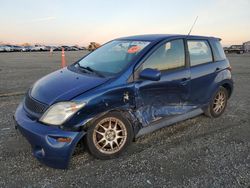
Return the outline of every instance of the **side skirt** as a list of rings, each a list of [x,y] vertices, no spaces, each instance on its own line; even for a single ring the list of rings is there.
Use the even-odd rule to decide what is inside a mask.
[[[184,114],[179,115],[169,118],[164,118],[152,123],[152,124],[139,130],[139,131],[136,136],[136,138],[137,138],[145,134],[147,134],[155,131],[164,127],[166,127],[175,123],[197,116],[205,112],[200,108],[197,109],[193,110]]]

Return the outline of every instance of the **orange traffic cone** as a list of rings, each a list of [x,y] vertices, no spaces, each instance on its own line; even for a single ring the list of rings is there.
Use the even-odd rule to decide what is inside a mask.
[[[63,69],[66,65],[65,55],[64,48],[62,48],[62,57],[61,66]]]

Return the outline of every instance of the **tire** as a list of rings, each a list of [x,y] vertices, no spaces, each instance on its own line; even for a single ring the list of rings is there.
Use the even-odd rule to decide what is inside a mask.
[[[207,108],[204,113],[208,116],[214,118],[220,117],[224,112],[227,106],[228,96],[228,90],[221,86],[219,88],[214,95],[212,100]]]
[[[133,131],[131,123],[118,112],[110,112],[94,121],[87,131],[86,142],[90,153],[95,157],[101,159],[111,159],[119,156],[127,147],[132,141],[133,137]]]

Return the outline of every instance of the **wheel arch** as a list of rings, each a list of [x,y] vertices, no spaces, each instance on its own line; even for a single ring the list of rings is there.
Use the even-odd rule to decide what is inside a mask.
[[[232,79],[226,79],[224,80],[223,80],[214,84],[210,91],[208,95],[209,95],[209,98],[207,102],[206,103],[205,105],[204,103],[204,108],[208,107],[206,106],[209,105],[213,98],[215,94],[218,90],[220,87],[224,87],[228,92],[228,98],[230,98],[233,92],[233,83]]]
[[[228,98],[230,98],[232,94],[233,89],[231,84],[227,83],[223,83],[221,86],[223,87],[227,90],[228,94]]]
[[[93,117],[87,122],[80,127],[83,129],[81,130],[86,132],[89,128],[91,126],[92,126],[95,121],[103,116],[104,116],[109,113],[116,112],[117,112],[122,116],[127,119],[132,127],[133,133],[133,138],[135,138],[135,136],[139,131],[141,127],[141,126],[138,120],[134,114],[133,113],[131,109],[120,108],[116,108],[114,109],[108,110],[104,112],[97,114]]]
[[[233,87],[234,83],[233,83],[231,71],[227,68],[226,69],[218,73],[215,78],[214,81],[215,84],[214,84],[211,94],[212,97],[216,91],[217,91],[219,87],[224,87],[228,92],[228,97],[231,97],[233,91]]]

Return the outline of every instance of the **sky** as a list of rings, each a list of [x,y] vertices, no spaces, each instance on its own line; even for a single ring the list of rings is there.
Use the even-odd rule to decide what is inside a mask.
[[[51,45],[57,44],[76,45],[86,45],[92,41],[103,43],[118,37],[142,34],[153,34],[157,33],[172,34],[187,34],[189,31],[197,15],[198,17],[197,22],[192,32],[195,35],[203,35],[220,37],[224,46],[232,44],[239,44],[250,40],[250,0],[150,0],[53,0],[0,0],[0,42],[19,44],[27,42]]]

